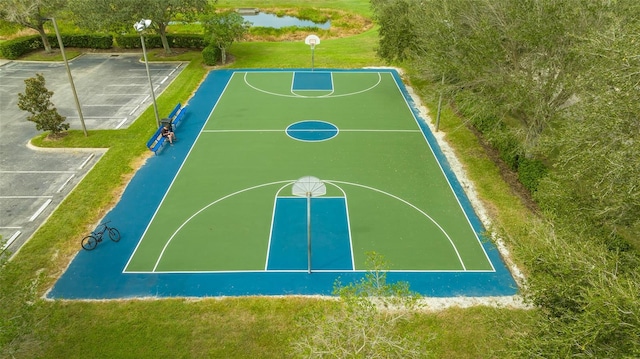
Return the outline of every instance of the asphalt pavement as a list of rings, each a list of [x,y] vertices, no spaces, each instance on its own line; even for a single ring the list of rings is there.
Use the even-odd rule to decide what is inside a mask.
[[[29,140],[42,132],[36,130],[35,124],[26,120],[28,114],[17,107],[18,93],[23,93],[25,88],[24,80],[40,72],[45,78],[47,89],[54,92],[51,100],[61,115],[65,116],[72,129],[81,129],[82,125],[65,66],[63,62],[29,62],[0,60],[0,235],[5,242],[0,248],[0,252],[15,254],[99,160],[106,150],[100,149],[38,149],[29,145]],[[144,63],[140,61],[141,54],[86,54],[69,61],[73,81],[84,120],[87,129],[125,129],[139,117],[152,103],[151,90]],[[152,62],[148,64],[156,99],[186,65],[181,62],[162,63]]]

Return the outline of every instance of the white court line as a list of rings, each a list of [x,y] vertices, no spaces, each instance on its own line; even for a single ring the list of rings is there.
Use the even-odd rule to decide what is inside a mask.
[[[16,231],[3,246],[2,248],[2,252],[4,252],[17,238],[21,233],[21,231]]]
[[[57,191],[56,193],[60,193],[63,189],[71,180],[72,179],[73,179],[75,175],[73,173],[61,186]]]
[[[29,222],[33,222],[46,208],[52,201],[52,199],[49,199],[34,213],[35,214],[30,217]]]
[[[126,116],[115,128],[115,129],[119,129],[128,119]]]
[[[398,129],[400,130],[388,129],[382,129],[378,130],[374,129],[340,129],[340,132],[381,132],[385,133],[388,132],[411,133],[421,133],[421,130],[406,130]],[[243,132],[285,132],[285,129],[265,129],[259,130],[236,130],[230,129],[228,130],[203,130],[200,132],[209,133],[223,133],[227,132],[231,133],[236,132],[242,133]],[[310,130],[299,129],[301,130],[289,130],[292,132],[305,132]],[[331,130],[312,130],[315,132],[329,131]]]
[[[127,271],[122,273],[133,274],[156,274],[160,273],[165,274],[211,274],[246,273],[308,273],[307,269],[302,270],[223,270],[213,270],[209,271],[201,270],[186,271],[188,270],[166,271]],[[491,273],[496,272],[491,270],[445,270],[429,269],[427,270],[385,270],[386,273]],[[347,270],[340,269],[336,270],[314,270],[314,273],[339,273],[339,274],[347,272],[354,273],[367,273],[371,270]]]
[[[96,155],[94,154],[90,154],[86,160],[82,163],[78,169],[80,170],[84,168],[84,166]]]

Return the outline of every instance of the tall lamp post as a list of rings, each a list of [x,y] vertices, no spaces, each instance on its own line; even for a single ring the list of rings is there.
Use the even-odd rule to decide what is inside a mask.
[[[87,137],[88,133],[86,128],[82,111],[74,83],[66,55],[64,50],[64,46],[62,40],[56,21],[54,17],[48,18],[51,20],[57,37],[58,43],[66,68],[67,73],[72,91],[75,101],[76,106],[81,124],[85,137]]]
[[[144,30],[145,30],[151,26],[152,21],[148,19],[141,19],[140,21],[134,24],[134,29],[139,33],[141,40],[145,65],[150,87],[156,121],[158,129],[160,126],[160,122],[156,100],[152,82],[150,74],[147,56],[145,42],[143,34]]]

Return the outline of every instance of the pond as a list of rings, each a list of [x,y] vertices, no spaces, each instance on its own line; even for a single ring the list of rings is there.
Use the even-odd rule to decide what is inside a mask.
[[[330,21],[323,23],[315,23],[309,20],[303,20],[295,17],[287,16],[278,17],[274,14],[266,13],[260,13],[253,15],[242,15],[245,20],[251,22],[254,27],[265,27],[278,28],[295,26],[298,27],[316,27],[322,29],[330,29]]]

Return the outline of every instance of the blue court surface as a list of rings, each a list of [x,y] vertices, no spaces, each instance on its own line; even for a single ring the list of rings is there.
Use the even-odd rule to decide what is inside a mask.
[[[120,242],[104,241],[93,251],[80,250],[67,269],[47,294],[51,299],[107,299],[145,297],[189,297],[279,295],[332,295],[335,282],[349,283],[363,278],[367,271],[354,264],[353,233],[362,229],[350,226],[351,197],[334,195],[318,198],[271,196],[272,217],[264,220],[268,234],[263,268],[246,270],[186,271],[126,271],[127,267],[178,175],[190,157],[209,119],[215,116],[220,99],[226,92],[232,79],[254,73],[270,73],[282,77],[294,72],[293,81],[285,90],[334,91],[334,74],[365,74],[372,70],[324,70],[318,71],[296,70],[212,70],[188,103],[189,110],[177,132],[180,141],[156,156],[151,157],[136,173],[117,204],[104,218],[119,229],[122,235]],[[482,239],[476,243],[490,264],[485,268],[470,270],[392,270],[387,273],[387,281],[408,281],[411,290],[425,296],[442,297],[467,296],[511,296],[518,292],[517,286],[494,244],[490,240]],[[376,76],[389,76],[394,91],[399,91],[417,125],[413,132],[396,131],[394,136],[419,136],[420,141],[426,141],[448,182],[443,189],[455,192],[458,209],[466,214],[465,222],[480,239],[485,230],[428,127],[420,115],[396,71],[378,68]],[[292,146],[325,146],[343,136],[328,115],[321,120],[301,120],[288,127],[283,126],[277,136]],[[241,129],[234,132],[228,131],[207,132],[209,136],[225,134],[242,135],[250,131]],[[267,129],[255,135],[269,141],[276,132]],[[186,186],[197,185],[199,177],[187,178]],[[213,178],[204,188],[221,187]],[[353,136],[361,136],[370,132],[352,132]],[[344,187],[356,184],[335,181]],[[374,190],[360,185],[360,192]],[[374,196],[391,198],[377,191]],[[256,221],[247,217],[247,226]],[[309,251],[313,254],[309,262],[307,255]],[[307,273],[310,262],[312,273]],[[348,101],[343,95],[339,101]],[[183,216],[180,212],[170,216]],[[240,99],[247,95],[236,94]]]
[[[331,72],[317,71],[309,72],[299,71],[295,73],[292,85],[292,91],[333,91],[333,80]]]

